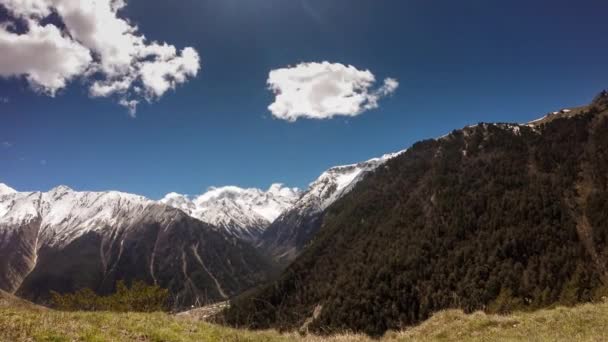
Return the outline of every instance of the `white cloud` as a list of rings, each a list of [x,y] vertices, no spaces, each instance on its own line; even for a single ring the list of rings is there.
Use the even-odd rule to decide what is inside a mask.
[[[124,98],[119,100],[119,104],[123,106],[128,109],[129,115],[132,115],[130,116],[135,117],[137,105],[139,104],[139,101],[137,100],[129,100]]]
[[[1,146],[6,149],[10,148],[14,145],[11,142],[5,141],[1,143]]]
[[[89,92],[92,97],[116,96],[119,102],[134,114],[138,103],[143,99],[150,102],[161,97],[168,91],[196,76],[200,69],[200,56],[191,46],[178,51],[175,46],[166,43],[150,42],[139,32],[137,27],[126,19],[119,16],[119,11],[127,4],[122,0],[0,0],[0,4],[6,8],[12,17],[28,24],[26,32],[18,33],[11,29],[14,22],[9,22],[0,26],[0,50],[3,54],[0,64],[0,77],[25,76],[33,88],[53,96],[75,78],[80,77],[87,79],[90,85]],[[61,28],[50,23],[43,24],[43,20],[54,12],[66,28]]]
[[[380,89],[380,94],[384,95],[385,96],[389,95],[395,92],[399,85],[399,83],[396,79],[392,78],[387,78],[384,80],[384,84]]]
[[[296,66],[272,70],[269,74],[267,82],[269,89],[275,93],[275,101],[268,108],[273,115],[277,118],[289,121],[294,121],[301,117],[315,119],[325,119],[340,115],[345,116],[356,116],[368,110],[377,108],[380,99],[393,93],[399,85],[396,79],[390,78],[385,79],[383,85],[377,89],[373,89],[376,82],[375,76],[368,70],[359,70],[351,65],[347,66],[339,63],[321,62],[323,63],[303,63]]]
[[[148,96],[155,97],[160,97],[169,89],[173,88],[178,84],[185,82],[189,76],[197,74],[199,67],[199,57],[197,53],[194,49],[188,47],[183,50],[181,56],[176,57],[174,51],[170,58],[163,60],[146,63],[142,65],[141,72],[142,81],[145,87],[148,92]]]
[[[6,104],[10,102],[10,99],[7,97],[0,97],[0,104]]]
[[[58,28],[52,25],[40,26],[30,20],[28,33],[20,35],[12,33],[0,27],[0,50],[2,54],[0,61],[0,75],[7,76],[14,76],[25,75],[29,82],[37,89],[54,96],[56,91],[64,87],[68,81],[84,72],[92,61],[89,51],[76,42],[64,36]]]

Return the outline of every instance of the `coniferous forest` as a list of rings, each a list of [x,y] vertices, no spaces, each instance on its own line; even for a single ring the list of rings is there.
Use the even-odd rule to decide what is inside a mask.
[[[608,215],[608,93],[602,92],[590,106],[577,109],[576,115],[554,115],[532,125],[481,124],[464,128],[439,139],[421,141],[368,176],[353,191],[329,208],[319,232],[301,255],[273,283],[249,292],[234,300],[224,319],[235,326],[289,329],[299,327],[309,319],[311,331],[322,333],[351,330],[378,335],[390,329],[399,329],[422,321],[433,313],[446,308],[461,308],[468,312],[479,310],[502,313],[598,300],[607,293]]]

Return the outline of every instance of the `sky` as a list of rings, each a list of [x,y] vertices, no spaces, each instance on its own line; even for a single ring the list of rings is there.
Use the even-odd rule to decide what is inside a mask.
[[[342,0],[96,0],[97,8],[84,1],[50,7],[51,0],[32,0],[30,9],[21,0],[0,0],[0,163],[0,181],[18,190],[47,190],[62,183],[77,190],[121,190],[157,199],[169,192],[197,194],[212,186],[269,187],[273,182],[304,188],[330,166],[357,162],[407,148],[416,141],[435,137],[477,122],[528,122],[554,110],[585,104],[608,85],[607,2],[598,0],[562,1]]]

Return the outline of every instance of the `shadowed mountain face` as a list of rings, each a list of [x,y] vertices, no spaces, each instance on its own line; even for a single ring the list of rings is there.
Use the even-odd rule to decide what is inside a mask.
[[[0,288],[39,303],[47,301],[50,291],[71,292],[86,287],[101,293],[113,292],[116,280],[140,280],[169,289],[176,307],[222,300],[239,293],[266,280],[271,265],[250,246],[214,227],[190,217],[182,211],[137,196],[113,192],[99,193],[75,192],[63,186],[46,193],[21,193],[4,190],[0,195]]]
[[[604,92],[588,107],[557,112],[528,125],[502,124],[480,124],[459,130],[439,139],[423,141],[377,168],[325,211],[319,229],[312,242],[278,279],[269,285],[235,299],[224,317],[236,326],[292,328],[304,325],[318,332],[353,330],[375,335],[419,322],[435,312],[447,308],[461,308],[469,312],[482,309],[498,312],[535,309],[556,304],[572,304],[596,299],[607,293],[608,223],[608,94]]]
[[[355,185],[364,178],[367,174],[397,155],[403,152],[398,152],[356,164],[332,167],[320,175],[291,207],[283,212],[264,232],[257,243],[258,247],[269,255],[276,261],[285,266],[295,259],[304,248],[314,237],[321,225],[326,209],[337,200],[352,190]]]

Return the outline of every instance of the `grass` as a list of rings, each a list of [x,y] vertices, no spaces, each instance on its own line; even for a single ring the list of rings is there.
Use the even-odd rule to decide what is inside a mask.
[[[159,313],[61,312],[24,305],[0,305],[0,341],[51,341],[55,342],[72,341],[152,341],[156,342],[221,341],[295,341],[306,342],[329,341],[337,342],[344,341],[372,341],[365,336],[348,334],[326,338],[315,336],[303,337],[297,334],[282,334],[272,331],[257,332],[244,330],[238,330]],[[467,315],[457,310],[449,310],[438,313],[420,325],[401,332],[389,332],[381,341],[586,341],[608,341],[608,303],[582,305],[571,308],[561,307],[529,313],[515,313],[509,316],[487,315],[480,312]]]
[[[153,313],[149,314],[137,313],[83,312],[74,313],[53,311],[44,312],[3,307],[0,311],[0,340],[5,341],[100,341],[239,341],[288,341],[278,334],[241,331],[185,319],[179,319],[164,313]]]
[[[608,341],[608,303],[598,303],[596,304],[585,304],[570,308],[560,307],[532,312],[519,312],[506,316],[490,315],[480,312],[467,315],[457,310],[449,310],[438,313],[417,327],[393,335],[396,341],[421,341],[425,340],[438,341]]]

